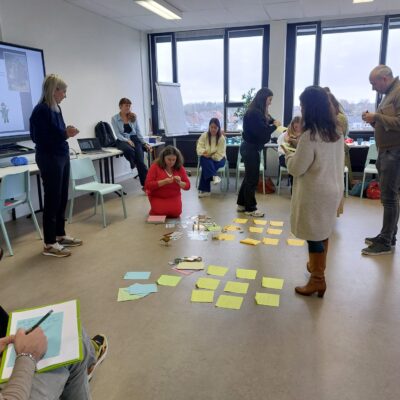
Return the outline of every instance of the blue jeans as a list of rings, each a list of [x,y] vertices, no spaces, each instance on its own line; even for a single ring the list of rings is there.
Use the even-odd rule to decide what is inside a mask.
[[[383,149],[379,151],[376,166],[378,171],[381,194],[381,202],[384,208],[382,229],[379,236],[380,236],[386,245],[390,246],[392,239],[395,239],[397,232],[397,228],[399,216],[399,204],[400,182],[400,149],[399,147],[391,149]]]
[[[217,171],[225,165],[226,160],[224,157],[222,160],[218,161],[213,160],[213,159],[202,156],[200,156],[200,165],[202,170],[199,184],[198,189],[203,192],[210,192],[210,183],[213,177],[217,175]]]

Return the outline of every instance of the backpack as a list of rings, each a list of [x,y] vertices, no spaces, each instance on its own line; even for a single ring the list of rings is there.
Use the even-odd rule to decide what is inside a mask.
[[[114,147],[116,146],[116,142],[113,131],[109,123],[101,121],[96,124],[95,129],[95,135],[98,140],[99,140],[101,147]]]
[[[366,192],[366,194],[367,198],[372,199],[380,199],[381,193],[379,183],[376,181],[371,181],[368,185]]]

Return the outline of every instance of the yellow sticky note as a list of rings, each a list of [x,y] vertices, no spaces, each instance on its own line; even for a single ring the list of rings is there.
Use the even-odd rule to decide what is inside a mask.
[[[246,224],[248,221],[248,219],[237,218],[232,222],[236,223],[241,224]]]
[[[157,281],[158,284],[162,286],[170,286],[174,287],[175,286],[179,283],[182,278],[182,277],[171,275],[161,275]]]
[[[267,224],[267,220],[264,220],[254,219],[254,224],[259,225],[263,225],[263,226]]]
[[[179,269],[186,270],[184,269],[193,270],[203,270],[205,266],[204,267],[204,263],[200,261],[196,261],[190,262],[185,261],[179,263],[176,268]]]
[[[228,231],[241,231],[242,229],[241,227],[233,225],[226,225],[228,226],[224,226],[223,230]]]
[[[228,268],[226,267],[211,265],[209,265],[207,270],[207,274],[211,275],[220,276],[225,276],[225,275],[228,270]]]
[[[284,223],[283,221],[272,221],[271,219],[270,224],[270,226],[277,227],[283,227]]]
[[[142,298],[146,296],[148,294],[144,295],[140,295],[130,294],[127,288],[119,288],[118,293],[117,301],[120,302],[134,300]]]
[[[228,281],[225,286],[224,290],[225,292],[229,292],[241,294],[246,294],[248,290],[249,284],[249,283],[238,282]]]
[[[214,290],[219,286],[220,281],[219,279],[207,278],[199,278],[196,283],[196,286],[201,289],[205,289]]]
[[[287,244],[291,246],[303,246],[305,243],[305,241],[300,239],[287,239]]]
[[[192,289],[191,302],[201,302],[212,303],[214,300],[214,291],[210,290],[195,290],[197,289],[193,290]]]
[[[231,234],[222,233],[214,237],[214,239],[224,241],[233,241],[235,238],[236,237],[232,234]]]
[[[255,279],[257,274],[257,270],[243,269],[238,268],[236,271],[236,277],[240,279]]]
[[[255,298],[256,303],[259,305],[269,306],[274,307],[279,307],[280,295],[275,294],[263,293],[258,293],[257,291]]]
[[[263,228],[257,227],[249,227],[249,231],[255,233],[263,233]]]
[[[274,246],[278,245],[279,241],[279,239],[271,238],[263,238],[263,243],[267,245],[274,245]]]
[[[283,232],[281,231],[283,230],[279,229],[268,228],[267,230],[267,234],[275,235],[279,235]]]
[[[225,295],[220,295],[215,306],[220,308],[235,309],[240,309],[243,301],[243,298],[241,297]]]
[[[259,244],[261,242],[258,240],[253,239],[249,238],[247,238],[242,240],[241,239],[240,243],[252,245],[254,245],[254,246]]]
[[[279,278],[263,277],[262,280],[262,286],[265,287],[275,289],[282,289],[284,281],[284,280]]]

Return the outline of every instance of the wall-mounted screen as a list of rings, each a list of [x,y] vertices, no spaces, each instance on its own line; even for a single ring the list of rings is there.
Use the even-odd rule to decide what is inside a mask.
[[[41,93],[42,84],[45,74],[43,51],[39,49],[30,48],[3,42],[0,42],[0,144],[13,143],[29,139],[29,119],[34,106],[38,103]]]

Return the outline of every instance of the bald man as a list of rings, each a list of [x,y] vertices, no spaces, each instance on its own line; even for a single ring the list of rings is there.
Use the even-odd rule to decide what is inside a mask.
[[[400,169],[400,82],[398,77],[394,77],[391,69],[387,66],[383,65],[379,65],[372,70],[369,77],[372,89],[384,96],[375,113],[366,111],[362,115],[362,119],[373,126],[375,131],[375,138],[378,150],[378,158],[376,164],[378,172],[381,191],[381,202],[384,208],[382,230],[376,237],[365,238],[365,243],[369,246],[362,250],[362,254],[371,256],[388,254],[392,253],[396,242],[396,238],[399,215]]]

